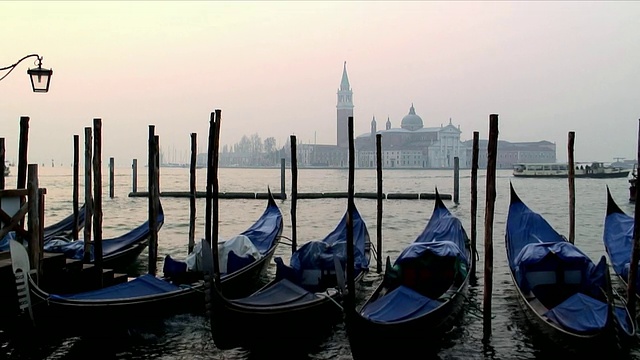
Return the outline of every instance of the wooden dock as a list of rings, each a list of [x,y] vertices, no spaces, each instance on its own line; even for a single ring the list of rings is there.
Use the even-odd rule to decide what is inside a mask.
[[[387,194],[383,193],[381,198],[391,200],[435,200],[435,193],[391,193]],[[217,198],[224,199],[268,199],[268,193],[258,192],[220,192]],[[296,193],[297,199],[310,199],[333,198],[348,198],[348,192],[313,192],[311,193]],[[160,197],[177,198],[191,198],[191,193],[187,191],[167,191],[165,192],[160,192]],[[362,192],[353,194],[355,198],[373,199],[377,199],[378,195],[377,193]],[[148,192],[130,192],[128,197],[148,197]],[[275,199],[286,199],[288,195],[274,192],[272,194]],[[440,197],[444,200],[452,200],[452,194],[444,194],[440,193]],[[206,192],[196,191],[196,198],[206,198]]]

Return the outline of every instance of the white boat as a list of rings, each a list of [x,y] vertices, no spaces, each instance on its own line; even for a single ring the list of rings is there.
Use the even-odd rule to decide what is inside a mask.
[[[514,164],[513,176],[518,177],[547,178],[564,178],[568,177],[569,167],[567,163],[522,163],[520,164]],[[577,178],[623,178],[628,177],[630,170],[606,165],[602,162],[594,162],[590,163],[576,163],[575,166],[574,176]]]

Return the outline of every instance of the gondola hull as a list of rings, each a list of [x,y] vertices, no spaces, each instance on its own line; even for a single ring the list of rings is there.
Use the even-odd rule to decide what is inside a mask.
[[[458,294],[444,305],[425,316],[411,319],[407,321],[394,323],[381,323],[369,321],[363,318],[355,310],[348,310],[347,317],[349,337],[354,359],[375,358],[381,356],[411,357],[418,351],[423,354],[431,352],[432,356],[438,352],[440,339],[458,323],[459,323],[464,312],[465,300],[468,290],[468,281],[465,281]],[[425,345],[425,340],[429,342],[428,346]],[[385,344],[379,347],[375,344]]]
[[[358,310],[355,304],[345,305],[347,330],[354,359],[381,358],[381,357],[408,358],[414,357],[416,353],[434,355],[440,350],[441,339],[462,317],[471,274],[466,270],[471,251],[469,240],[460,220],[450,213],[436,191],[436,202],[433,214],[426,227],[416,240],[405,248],[393,265],[388,258],[384,279],[367,301]]]
[[[618,338],[625,335],[628,326],[629,332],[635,334],[635,326],[624,306],[620,306],[619,301],[612,293],[607,264],[604,255],[597,264],[552,228],[550,224],[540,215],[530,210],[520,199],[511,185],[511,200],[507,221],[505,241],[510,272],[518,303],[532,331],[544,344],[569,353],[585,353],[605,349],[609,351],[619,348]]]
[[[99,332],[103,333],[153,324],[170,316],[181,314],[202,314],[205,310],[201,282],[190,288],[185,288],[172,292],[144,297],[91,301],[56,298],[49,295],[32,286],[31,297],[35,328],[41,331],[54,331],[57,336],[80,335]]]

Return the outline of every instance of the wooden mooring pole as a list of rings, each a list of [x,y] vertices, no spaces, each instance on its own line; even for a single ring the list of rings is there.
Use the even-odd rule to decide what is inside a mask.
[[[205,203],[205,240],[212,249],[214,257],[214,275],[219,277],[219,270],[217,256],[217,239],[212,239],[213,230],[212,227],[212,217],[213,177],[217,175],[217,169],[213,169],[213,153],[215,150],[213,149],[215,133],[214,126],[215,128],[215,112],[210,112],[210,118],[207,149],[207,179]],[[216,202],[217,200],[217,193],[216,195]]]
[[[347,223],[347,254],[348,254],[346,262],[347,283],[347,295],[349,299],[347,302],[350,311],[352,304],[355,304],[355,291],[351,291],[355,288],[355,265],[354,252],[353,215],[355,211],[354,195],[355,157],[353,116],[348,116],[348,128],[349,146],[348,161],[349,165],[348,186]]]
[[[73,215],[73,219],[72,240],[78,240],[79,236],[79,223],[78,225],[79,217],[79,135],[73,135],[73,184],[72,197]]]
[[[298,176],[297,169],[297,153],[296,138],[295,134],[290,136],[291,150],[291,167],[292,179],[291,202],[291,211],[292,233],[292,254],[296,251],[297,247],[296,215],[297,197],[297,180]]]
[[[133,159],[132,164],[132,192],[135,193],[137,192],[137,159]]]
[[[91,253],[92,225],[93,209],[92,184],[92,141],[92,131],[91,127],[85,127],[85,158],[84,162],[85,166],[85,181],[84,185],[85,189],[85,209],[84,238],[84,252],[83,261],[87,264],[91,262]]]
[[[568,174],[569,196],[569,239],[568,239],[571,244],[574,244],[575,240],[575,174],[574,151],[574,146],[575,132],[571,130],[568,134]]]
[[[101,169],[102,165],[101,130],[102,123],[100,118],[94,118],[93,122],[94,134],[93,170],[94,174],[94,212],[93,216],[94,236],[94,263],[98,270],[98,273],[102,274],[103,268],[102,223],[103,218],[102,203],[102,174]],[[100,287],[103,287],[103,277],[100,275]]]
[[[156,153],[157,145],[156,147],[155,125],[149,125],[148,142],[148,218],[150,234],[148,249],[148,274],[156,275],[157,269],[157,212],[155,195],[156,195],[156,161],[157,158]]]
[[[36,279],[38,283],[42,277],[43,241],[40,214],[41,207],[40,202],[41,198],[40,193],[38,175],[38,164],[28,164],[28,182],[27,186],[28,194],[28,217],[27,226],[30,236],[28,248],[29,250],[31,267],[36,270],[37,275]]]
[[[188,254],[192,253],[195,246],[195,231],[196,209],[196,179],[197,145],[197,133],[190,133],[191,145],[190,172],[190,209],[188,243]]]
[[[114,197],[114,166],[115,168],[114,162],[114,158],[110,156],[109,165],[109,195],[112,200]]]
[[[2,173],[0,176],[0,190],[4,190],[5,188],[5,177],[4,173],[5,159],[5,138],[0,138],[0,162],[2,163],[3,169]]]
[[[20,119],[20,133],[18,153],[17,189],[26,189],[27,165],[28,134],[29,130],[29,117],[23,115]]]
[[[473,136],[472,155],[471,178],[471,245],[472,250],[471,267],[471,273],[472,279],[476,280],[477,278],[476,270],[477,242],[477,208],[478,204],[477,197],[477,186],[479,155],[479,132],[474,130]]]
[[[490,120],[488,146],[487,151],[488,160],[487,164],[486,187],[486,207],[484,227],[484,253],[485,257],[484,280],[483,325],[484,340],[488,340],[491,335],[491,317],[493,278],[493,229],[494,209],[496,194],[496,171],[497,151],[498,129],[498,114],[490,114]]]
[[[454,157],[454,189],[453,200],[455,204],[459,204],[459,157],[455,156],[457,157]]]
[[[640,259],[640,200],[636,199],[634,206],[634,222],[633,241],[631,258],[627,286],[627,307],[632,319],[636,319],[636,283],[638,267],[638,263]],[[638,130],[637,159],[640,159],[640,127],[639,125]]]
[[[383,204],[383,189],[382,166],[381,134],[376,134],[376,156],[377,178],[377,273],[382,273],[382,245],[382,226]]]
[[[281,199],[284,200],[286,199],[285,178],[286,168],[286,162],[285,158],[281,158]]]

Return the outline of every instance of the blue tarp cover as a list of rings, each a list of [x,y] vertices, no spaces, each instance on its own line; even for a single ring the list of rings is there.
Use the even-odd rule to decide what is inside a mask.
[[[418,317],[431,311],[436,308],[442,303],[437,300],[434,300],[424,296],[406,286],[398,286],[394,290],[370,303],[361,310],[361,315],[373,321],[384,322],[396,322]]]
[[[461,221],[455,216],[444,206],[439,206],[434,208],[433,213],[424,230],[416,239],[413,243],[440,242],[452,242],[456,245],[458,256],[468,264],[467,256],[463,249],[466,249],[466,244],[469,240]],[[449,245],[442,245],[447,249],[435,250],[439,245],[433,245],[437,247],[431,248],[432,252],[437,251],[457,251]],[[404,257],[401,254],[399,258]],[[407,251],[406,248],[403,253]]]
[[[600,287],[605,286],[606,276],[606,260],[603,256],[597,265],[577,247],[569,242],[552,228],[548,222],[540,215],[532,211],[520,200],[510,205],[507,221],[506,234],[506,244],[510,267],[518,284],[523,291],[528,291],[528,285],[526,279],[525,272],[533,268],[544,271],[569,270],[580,270],[582,276],[578,291],[569,297],[562,303],[549,310],[545,315],[554,322],[564,328],[582,332],[602,329],[606,323],[608,312],[606,303],[588,295],[601,296]]]
[[[286,279],[282,279],[271,286],[250,296],[241,299],[233,300],[236,303],[251,306],[273,306],[299,304],[315,300],[318,296],[310,292]]]
[[[148,237],[150,233],[149,228],[149,222],[147,221],[141,225],[126,233],[116,238],[103,239],[102,243],[103,249],[103,258],[117,252],[131,245],[142,241]],[[44,251],[55,253],[64,253],[67,258],[82,260],[84,256],[84,240],[69,241],[66,239],[54,238],[44,242]],[[164,223],[164,213],[160,211],[157,217],[158,230]],[[91,247],[91,261],[93,261],[94,255],[93,253],[94,245],[92,242]]]
[[[581,293],[576,293],[560,304],[546,312],[545,314],[550,320],[558,324],[564,328],[572,329],[581,332],[588,332],[597,331],[605,327],[608,315],[608,308],[607,304],[603,302]],[[584,310],[589,308],[589,312]]]
[[[282,230],[282,214],[279,208],[274,204],[267,206],[267,207],[260,218],[249,228],[240,234],[247,236],[260,252],[263,254],[269,251],[273,245],[278,233]]]
[[[428,252],[429,252],[439,257],[457,257],[462,259],[466,262],[466,256],[454,242],[446,240],[440,240],[442,241],[424,242],[415,242],[410,244],[406,247],[395,261],[394,265],[400,265],[408,260],[419,258]]]
[[[347,227],[347,213],[345,213],[336,228],[321,241],[310,241],[301,246],[291,257],[290,262],[290,266],[296,273],[306,269],[334,270],[335,268],[333,257],[337,256],[344,268],[347,256],[346,249]],[[370,240],[367,228],[357,209],[354,209],[353,218],[354,260],[356,274],[369,267],[369,259],[365,253],[365,249],[366,245]]]
[[[603,236],[604,244],[615,272],[628,280],[630,259],[632,251],[634,226],[634,219],[629,215],[621,213],[613,213],[606,216],[604,224],[604,232]],[[637,277],[636,284],[640,284],[640,277]],[[640,291],[640,288],[636,290]]]
[[[507,218],[506,233],[507,241],[506,241],[509,264],[512,270],[516,270],[514,261],[521,251],[527,244],[548,242],[551,243],[565,242],[564,237],[554,230],[548,222],[540,215],[532,211],[523,202],[515,202],[510,205],[509,212]]]
[[[102,300],[127,299],[145,296],[167,293],[181,290],[181,288],[168,282],[149,274],[145,274],[130,281],[105,288],[92,291],[66,295],[50,295],[53,297],[78,300]]]

